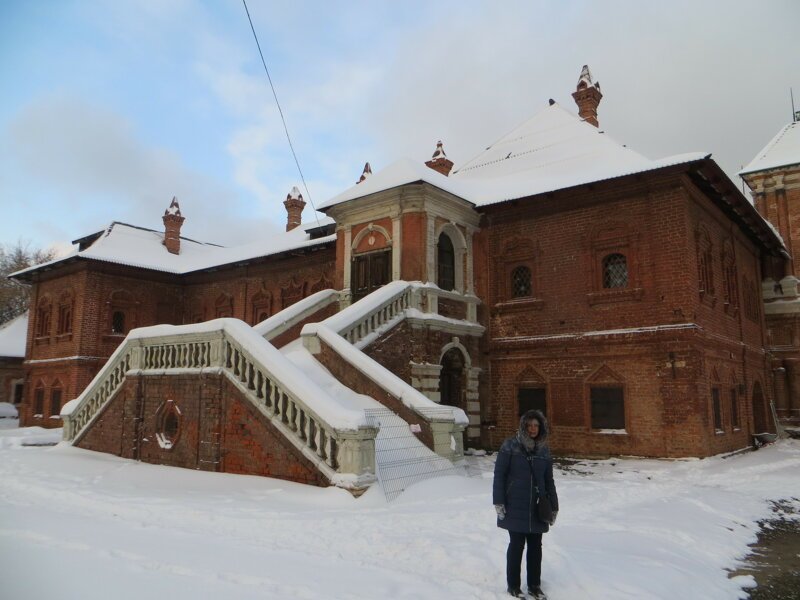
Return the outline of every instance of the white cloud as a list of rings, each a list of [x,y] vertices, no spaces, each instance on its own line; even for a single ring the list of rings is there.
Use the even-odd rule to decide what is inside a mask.
[[[187,220],[183,232],[191,237],[224,243],[236,243],[255,235],[269,225],[239,218],[236,192],[225,185],[185,166],[179,156],[163,148],[147,146],[136,135],[131,124],[119,115],[73,98],[47,97],[30,104],[10,123],[3,155],[20,170],[19,176],[32,179],[51,192],[50,206],[37,206],[41,212],[65,213],[64,220],[74,223],[68,235],[81,235],[112,220],[120,220],[157,229],[161,227],[160,218],[173,195],[178,197]]]

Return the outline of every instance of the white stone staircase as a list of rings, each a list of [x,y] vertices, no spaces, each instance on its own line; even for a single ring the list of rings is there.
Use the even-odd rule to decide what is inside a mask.
[[[74,444],[81,439],[121,387],[127,375],[154,374],[220,373],[235,385],[264,416],[319,469],[333,485],[361,490],[375,481],[377,421],[366,417],[366,412],[384,414],[383,423],[392,422],[396,432],[399,418],[405,416],[408,446],[417,458],[425,454],[438,471],[445,470],[444,458],[449,466],[463,459],[462,433],[467,423],[466,415],[459,408],[441,407],[362,352],[363,348],[406,318],[435,318],[423,308],[435,306],[436,294],[448,294],[432,285],[400,281],[391,283],[321,322],[306,324],[299,340],[281,352],[269,342],[341,299],[338,291],[324,290],[302,300],[252,328],[237,319],[219,319],[200,324],[177,326],[158,326],[133,330],[81,395],[63,407],[64,439]],[[394,417],[389,418],[385,407],[374,399],[349,389],[335,380],[317,360],[323,348],[344,366],[397,403]],[[415,436],[414,428],[421,422],[430,451]]]

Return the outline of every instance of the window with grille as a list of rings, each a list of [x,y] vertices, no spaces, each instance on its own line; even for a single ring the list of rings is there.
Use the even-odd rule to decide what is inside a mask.
[[[514,268],[511,274],[511,279],[512,297],[515,298],[532,297],[531,272],[530,267],[524,266],[519,266]]]
[[[603,259],[603,287],[607,289],[620,288],[624,288],[628,286],[628,273],[627,260],[624,254],[615,253],[607,256]]]
[[[446,233],[442,233],[439,237],[437,246],[438,262],[437,285],[444,290],[453,290],[455,287],[455,252],[454,247],[450,238]]]
[[[112,317],[111,332],[115,334],[121,334],[125,333],[125,322],[126,320],[124,312],[118,310],[113,312]]]
[[[723,427],[721,406],[720,391],[717,387],[711,389],[712,401],[712,407],[715,431],[722,431]]]
[[[591,411],[591,427],[594,429],[608,429],[625,430],[624,398],[624,389],[620,386],[594,386],[590,388]]]

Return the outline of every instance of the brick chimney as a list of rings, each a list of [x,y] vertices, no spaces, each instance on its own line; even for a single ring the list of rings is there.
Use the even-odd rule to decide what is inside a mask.
[[[372,172],[371,167],[369,162],[366,162],[363,171],[359,179],[355,184],[359,184],[365,180],[370,176],[372,175]]]
[[[298,188],[294,186],[289,193],[284,203],[287,211],[287,219],[286,232],[290,231],[297,227],[301,224],[301,218],[302,212],[306,204]]]
[[[425,165],[434,170],[448,177],[454,163],[448,159],[443,149],[442,141],[441,140],[437,142],[436,148],[431,160],[425,162]]]
[[[597,108],[602,98],[599,82],[593,82],[588,65],[584,65],[580,75],[576,90],[572,95],[579,109],[579,116],[587,122],[598,128]]]
[[[165,231],[163,243],[171,254],[180,254],[180,230],[185,219],[181,214],[179,204],[176,197],[173,197],[170,206],[166,209],[162,219],[165,227]]]

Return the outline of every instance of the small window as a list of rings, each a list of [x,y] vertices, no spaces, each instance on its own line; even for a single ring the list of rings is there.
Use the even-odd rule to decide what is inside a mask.
[[[37,309],[36,316],[36,320],[35,337],[46,337],[50,335],[51,323],[51,304],[47,301],[42,301]]]
[[[712,401],[712,407],[715,431],[722,432],[723,428],[720,393],[720,389],[715,387],[711,389]]]
[[[732,427],[735,429],[739,429],[741,424],[739,419],[738,400],[738,396],[736,388],[731,388],[730,391],[731,413],[731,417]]]
[[[627,260],[624,254],[615,253],[607,256],[603,259],[603,287],[607,289],[620,288],[624,288],[628,286],[628,275]]]
[[[521,416],[529,410],[537,410],[541,411],[543,415],[547,416],[546,395],[546,387],[528,387],[526,388],[519,388],[517,393],[518,399],[518,416]]]
[[[177,416],[174,412],[170,411],[165,417],[164,426],[164,434],[166,438],[173,440],[177,437],[178,429],[179,425]]]
[[[22,381],[14,382],[13,397],[13,403],[18,406],[23,400],[24,389],[24,385]]]
[[[126,331],[126,314],[122,311],[118,310],[113,312],[112,316],[111,331],[114,334],[124,334]]]
[[[444,290],[454,290],[455,286],[455,252],[453,244],[450,238],[446,233],[440,234],[437,246],[438,262],[437,285]]]
[[[181,412],[178,406],[172,400],[168,400],[159,410],[160,414],[159,419],[159,430],[156,434],[156,438],[159,445],[162,449],[168,450],[173,448],[179,437],[181,425]]]
[[[44,407],[45,393],[44,387],[40,384],[34,391],[34,402],[33,404],[34,414],[39,416],[43,415],[44,411]]]
[[[50,398],[50,416],[59,416],[60,414],[62,399],[62,391],[60,387],[55,387],[51,389]]]
[[[72,332],[72,306],[69,304],[62,304],[59,308],[58,326],[57,331],[58,335],[64,335]]]
[[[531,271],[529,267],[525,266],[519,266],[514,268],[511,274],[512,296],[514,298],[530,297],[532,295],[531,276]]]
[[[615,386],[611,387],[590,387],[591,409],[591,428],[596,429],[625,430],[624,400],[624,392],[622,386]]]

